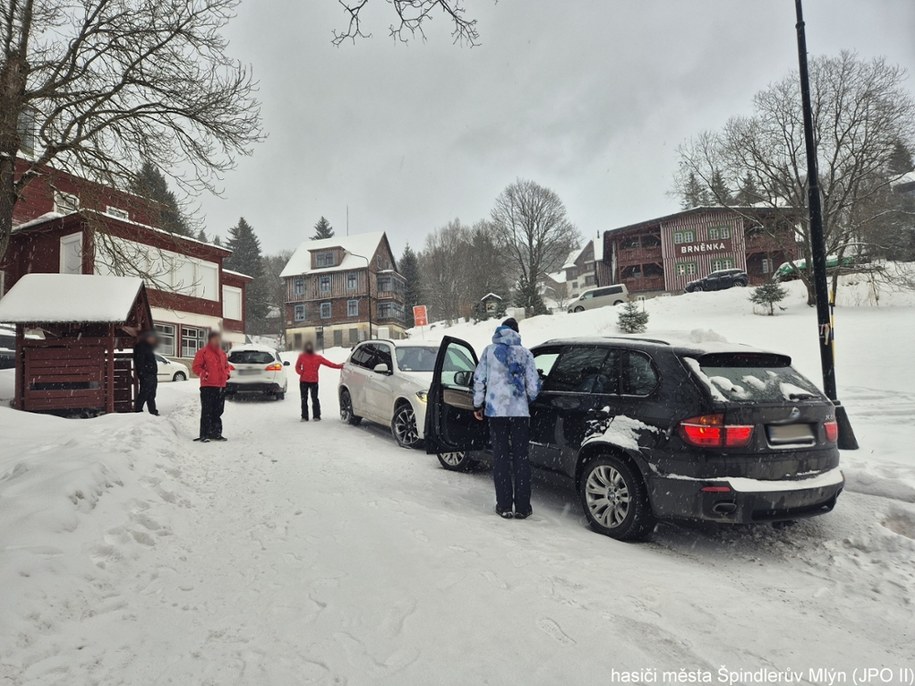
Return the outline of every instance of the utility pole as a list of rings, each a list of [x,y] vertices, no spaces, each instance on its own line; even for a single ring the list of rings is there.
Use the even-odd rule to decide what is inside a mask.
[[[827,284],[827,260],[818,173],[816,140],[814,136],[805,28],[802,5],[802,0],[795,0],[796,8],[798,54],[807,165],[808,201],[812,257],[822,375],[824,392],[835,405],[839,433],[838,444],[840,448],[852,450],[859,447],[845,409],[837,398],[834,351],[834,333]]]

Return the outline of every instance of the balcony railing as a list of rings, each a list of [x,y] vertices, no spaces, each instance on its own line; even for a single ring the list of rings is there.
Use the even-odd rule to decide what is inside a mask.
[[[639,264],[661,262],[662,258],[661,245],[655,246],[631,248],[620,248],[618,255],[618,261],[620,265],[627,264]]]
[[[661,291],[665,290],[664,276],[651,276],[653,277],[630,278],[621,280],[626,285],[629,292],[634,293],[642,292]]]

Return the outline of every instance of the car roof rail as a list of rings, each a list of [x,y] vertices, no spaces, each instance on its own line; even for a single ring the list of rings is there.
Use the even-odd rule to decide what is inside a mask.
[[[654,338],[635,336],[605,336],[605,338],[615,340],[620,340],[637,341],[657,344],[662,345],[671,345],[670,342],[665,340]]]

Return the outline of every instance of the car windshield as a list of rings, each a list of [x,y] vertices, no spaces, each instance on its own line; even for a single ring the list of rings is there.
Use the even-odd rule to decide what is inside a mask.
[[[247,350],[234,350],[229,353],[228,359],[231,364],[269,364],[275,361],[273,354],[265,351]]]
[[[716,354],[684,358],[686,363],[709,390],[714,399],[729,402],[758,402],[791,401],[825,398],[818,388],[790,365],[790,359],[780,355],[749,353]]]
[[[412,372],[433,372],[438,350],[437,348],[427,347],[400,347],[395,349],[398,368],[403,371]]]

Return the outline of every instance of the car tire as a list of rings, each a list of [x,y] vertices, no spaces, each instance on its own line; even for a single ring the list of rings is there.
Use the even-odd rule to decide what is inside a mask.
[[[699,285],[695,286],[694,286],[687,292],[694,292],[692,293],[699,292],[703,292],[703,287]]]
[[[582,312],[586,309],[584,307],[578,306],[573,309],[573,312],[578,313]]]
[[[456,452],[438,453],[437,457],[442,467],[447,470],[458,472],[470,472],[475,471],[480,468],[480,463],[470,457],[470,453],[465,451]]]
[[[737,281],[736,280],[735,285],[738,287],[747,287],[748,285],[748,281],[742,279]]]
[[[614,302],[614,306],[617,306],[625,303],[624,302],[623,300],[617,300]]]
[[[352,399],[348,390],[344,389],[340,393],[340,414],[341,420],[353,426],[357,426],[362,422],[362,417],[355,415],[353,411]]]
[[[187,375],[183,372],[177,372],[173,375],[172,380],[175,382],[187,381]]]
[[[578,488],[582,507],[591,529],[599,533],[619,540],[628,541],[644,539],[653,531],[656,521],[649,502],[646,485],[640,474],[626,459],[614,454],[601,454],[588,461],[582,472]]]
[[[408,402],[402,401],[395,409],[394,415],[391,422],[391,431],[395,440],[400,447],[410,449],[416,448],[420,443],[416,421],[415,412],[411,404]]]
[[[280,391],[282,392],[277,392],[274,397],[275,397],[275,400],[280,401],[284,400],[285,398],[285,391]]]

